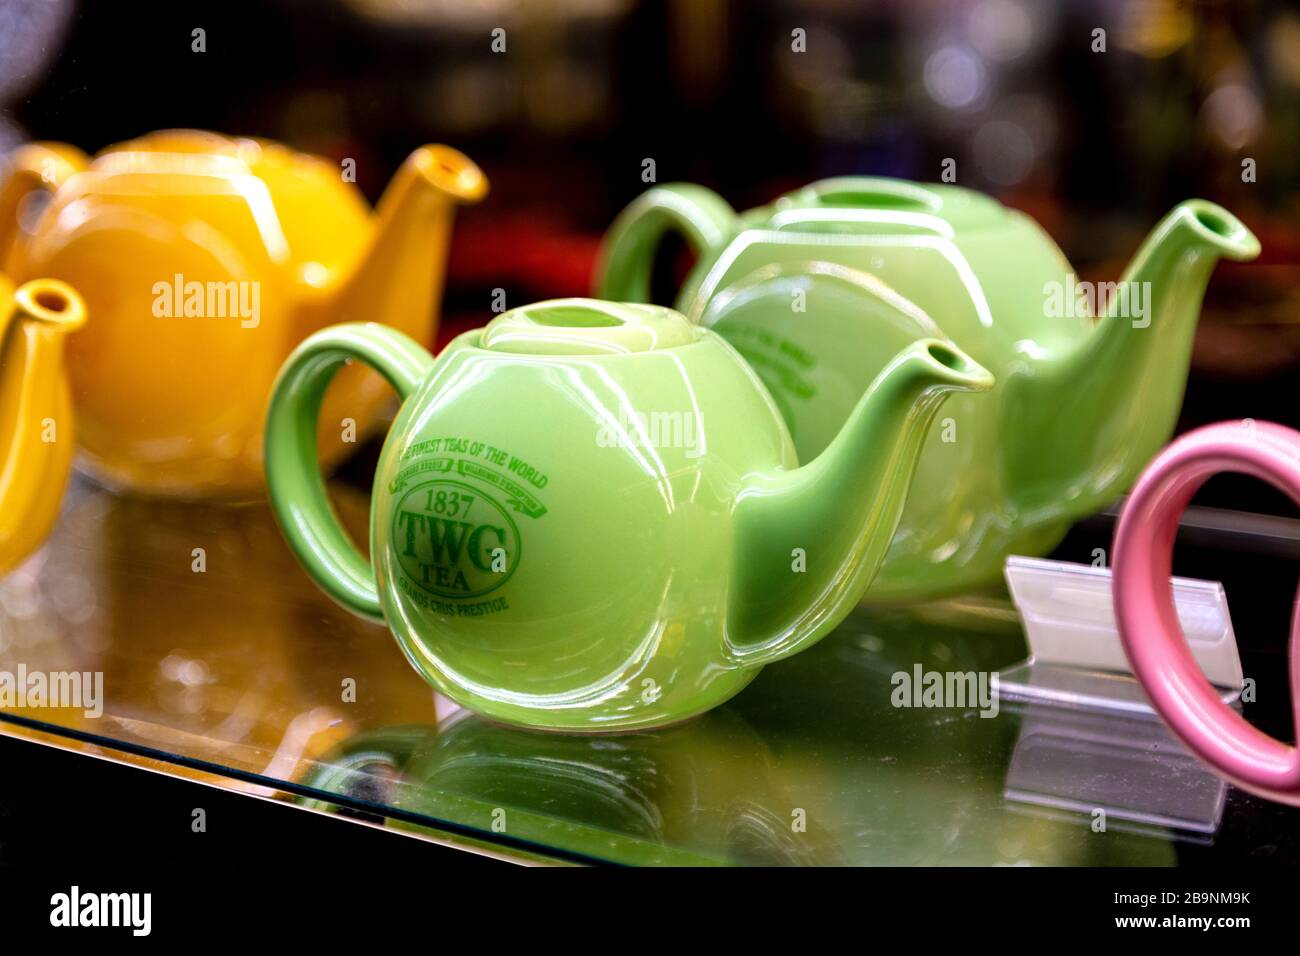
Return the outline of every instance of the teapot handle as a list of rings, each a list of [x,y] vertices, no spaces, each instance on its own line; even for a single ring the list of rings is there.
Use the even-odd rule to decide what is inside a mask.
[[[0,160],[0,264],[7,259],[21,231],[20,219],[22,203],[30,194],[40,191],[54,193],[74,174],[85,169],[90,161],[88,156],[73,146],[54,142],[35,142],[22,145]]]
[[[1196,490],[1211,476],[1226,471],[1257,477],[1286,492],[1293,502],[1300,503],[1300,434],[1273,423],[1248,421],[1219,423],[1193,431],[1173,443],[1148,466],[1125,506],[1115,534],[1112,587],[1117,625],[1128,659],[1156,709],[1173,730],[1200,758],[1245,788],[1280,802],[1300,805],[1300,751],[1261,732],[1221,701],[1193,658],[1175,612],[1170,584],[1171,555],[1180,517]],[[1300,595],[1291,622],[1290,683],[1293,696],[1300,693]]]
[[[593,285],[597,297],[621,302],[649,302],[650,280],[656,250],[669,229],[678,232],[697,255],[722,246],[737,230],[737,216],[725,200],[707,188],[691,184],[668,184],[650,189],[635,200],[618,216],[605,237]]]
[[[371,565],[350,540],[330,504],[317,456],[318,420],[324,394],[335,373],[349,360],[360,360],[380,373],[404,401],[426,377],[434,359],[411,338],[393,329],[374,323],[348,323],[327,328],[308,337],[293,351],[279,373],[268,408],[265,438],[266,477],[272,506],[289,545],[315,582],[338,603],[355,614],[379,623],[385,621]]]

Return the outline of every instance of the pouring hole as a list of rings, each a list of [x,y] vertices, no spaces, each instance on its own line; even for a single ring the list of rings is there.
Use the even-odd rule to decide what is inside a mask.
[[[69,303],[66,297],[56,290],[45,288],[41,288],[33,297],[35,302],[47,311],[55,313],[61,313],[67,310]]]
[[[1236,230],[1234,226],[1214,211],[1199,208],[1195,214],[1198,222],[1206,228],[1217,235],[1225,237],[1231,236]]]
[[[960,356],[950,348],[940,343],[933,343],[928,346],[929,355],[946,368],[959,372],[966,372],[966,364]]]

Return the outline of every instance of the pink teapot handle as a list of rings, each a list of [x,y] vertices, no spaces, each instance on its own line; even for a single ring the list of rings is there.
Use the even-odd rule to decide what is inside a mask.
[[[1284,491],[1300,506],[1300,433],[1273,423],[1247,420],[1214,424],[1187,434],[1170,445],[1145,469],[1125,507],[1116,531],[1113,552],[1113,597],[1118,628],[1129,662],[1160,715],[1195,754],[1243,788],[1280,802],[1300,805],[1300,751],[1259,731],[1223,702],[1198,668],[1176,617],[1170,581],[1172,552],[1180,518],[1195,492],[1209,477],[1221,472],[1235,472],[1259,478]],[[1300,718],[1295,702],[1300,685],[1300,594],[1292,618],[1289,666],[1295,716]]]

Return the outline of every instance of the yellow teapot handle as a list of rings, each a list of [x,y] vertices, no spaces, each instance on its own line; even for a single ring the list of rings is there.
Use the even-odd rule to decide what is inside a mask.
[[[15,244],[23,232],[23,224],[29,217],[27,206],[33,193],[43,192],[52,194],[76,173],[86,168],[91,158],[72,145],[53,142],[32,142],[19,147],[0,160],[0,263],[3,267],[0,271],[10,271]]]

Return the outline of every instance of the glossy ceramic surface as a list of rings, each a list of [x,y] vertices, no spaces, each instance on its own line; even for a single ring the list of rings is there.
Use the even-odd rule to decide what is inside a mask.
[[[1235,472],[1256,477],[1285,492],[1291,500],[1300,506],[1300,433],[1276,424],[1246,420],[1206,426],[1180,438],[1151,463],[1128,499],[1115,536],[1113,589],[1117,624],[1131,665],[1161,716],[1198,756],[1241,787],[1274,800],[1300,806],[1300,750],[1268,736],[1223,703],[1194,660],[1174,610],[1170,585],[1172,550],[1180,517],[1200,485],[1219,472]],[[1296,727],[1300,728],[1300,604],[1298,597],[1292,620],[1289,673]]]
[[[862,597],[893,533],[924,432],[950,392],[990,388],[991,376],[957,349],[929,339],[910,343],[884,368],[823,454],[800,469],[790,437],[764,386],[724,340],[667,309],[576,299],[547,302],[514,310],[454,340],[436,361],[400,333],[375,325],[340,326],[312,337],[293,354],[277,382],[267,424],[268,481],[273,504],[290,543],[317,582],[347,608],[389,625],[411,662],[436,688],[467,707],[503,722],[550,729],[605,730],[657,726],[697,714],[735,695],[767,663],[793,654],[821,637]],[[379,369],[406,400],[380,455],[372,508],[369,565],[328,513],[313,446],[320,397],[334,371],[351,358]]]
[[[46,279],[31,281],[16,289],[0,274],[0,575],[10,571],[43,541],[57,517],[70,470],[75,438],[75,426],[64,365],[65,338],[85,324],[86,308],[77,292],[62,282]]]
[[[801,460],[816,455],[839,429],[865,387],[899,349],[923,336],[952,341],[993,373],[998,382],[991,396],[955,396],[929,431],[901,524],[870,594],[877,600],[912,599],[996,582],[1006,555],[1048,553],[1075,519],[1104,506],[1125,491],[1173,430],[1182,398],[1202,295],[1218,257],[1254,258],[1260,246],[1249,230],[1226,210],[1200,199],[1182,203],[1157,225],[1128,268],[1105,316],[1095,320],[1092,305],[1101,290],[1079,282],[1049,236],[1029,218],[969,189],[874,178],[842,178],[819,182],[739,216],[716,194],[691,184],[655,187],[632,204],[610,229],[596,283],[597,295],[645,302],[656,248],[668,231],[680,232],[699,257],[676,302],[681,312],[731,341],[768,385],[790,428]]]
[[[337,166],[272,143],[192,131],[166,131],[109,148],[93,160],[62,144],[28,144],[11,155],[11,173],[0,190],[0,259],[16,279],[55,276],[82,290],[95,321],[69,345],[68,364],[85,467],[103,481],[120,488],[167,496],[248,495],[262,486],[262,422],[274,374],[293,347],[310,333],[334,322],[364,319],[386,323],[431,343],[454,204],[482,198],[487,182],[469,159],[445,146],[422,146],[402,166],[374,214]],[[373,428],[390,397],[378,375],[360,368],[345,371],[330,391],[318,438],[322,460],[332,465]]]

